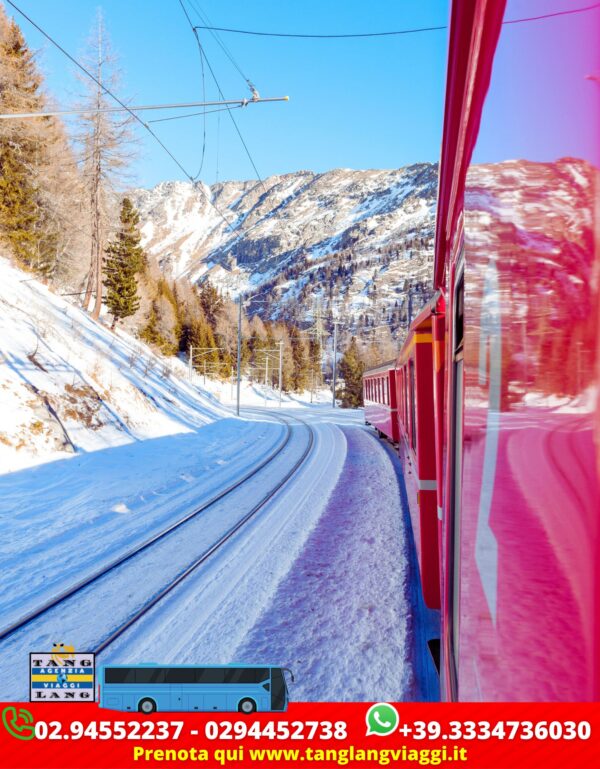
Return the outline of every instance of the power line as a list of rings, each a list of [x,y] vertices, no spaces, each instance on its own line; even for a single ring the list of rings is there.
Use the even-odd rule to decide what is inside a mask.
[[[47,40],[59,50],[79,69],[98,85],[106,94],[112,98],[141,125],[146,129],[155,140],[169,156],[189,180],[193,182],[193,178],[179,161],[150,127],[134,112],[104,85],[86,68],[57,42],[11,0],[6,0],[8,4],[12,7],[43,35]]]
[[[186,109],[197,107],[221,106],[225,109],[233,104],[232,108],[245,107],[251,104],[278,101],[287,101],[289,97],[259,97],[255,99],[244,99],[221,101],[205,101],[201,102],[142,105],[132,105],[128,107],[108,107],[96,108],[96,107],[25,113],[0,113],[0,119],[23,119],[45,117],[58,117],[79,114],[100,114],[122,112],[155,111],[159,110]],[[197,115],[202,113],[192,113]],[[150,122],[160,122],[155,120]]]
[[[196,187],[196,181],[194,178],[157,135],[144,121],[105,86],[88,70],[35,22],[11,0],[6,1],[12,7],[21,15],[33,26],[50,42],[59,50],[79,69],[100,87],[106,94],[112,98],[141,125],[155,140],[179,168],[192,184]],[[205,195],[205,197],[209,203],[217,212],[228,226],[230,230],[234,229],[230,223],[224,215],[209,197]]]
[[[205,84],[204,55],[197,34],[195,34],[197,44],[200,58],[201,69],[202,97],[203,101],[206,101]],[[199,178],[203,168],[205,156],[206,144],[206,118],[204,113],[203,124],[203,138],[201,158],[200,167],[195,177],[195,181]],[[189,23],[193,26],[190,18],[183,2],[183,0],[179,0],[180,5]]]
[[[198,27],[193,24],[188,14],[184,9],[186,17],[189,23],[195,37],[198,45],[203,54],[207,65],[221,98],[224,99],[223,92],[217,79],[214,71],[207,56],[202,47],[198,33]],[[232,122],[258,179],[265,192],[267,191],[262,178],[257,168],[253,158],[240,130],[234,117],[228,108],[229,116]],[[182,0],[178,2],[183,6]]]
[[[218,27],[205,25],[198,25],[197,29],[254,36],[288,38],[313,39],[332,39],[365,38],[393,36],[447,29],[446,25],[440,26],[393,31],[389,31],[369,33],[335,34],[315,34],[293,33],[267,32]]]
[[[164,122],[206,115],[218,113],[226,111],[226,107],[222,108],[200,112],[181,114],[169,117],[161,118],[147,121],[150,123]],[[241,108],[246,105],[241,104],[230,108],[235,109]]]
[[[555,12],[539,15],[540,16],[525,17],[512,20],[507,20],[503,21],[503,24],[513,24],[529,22],[551,18],[575,14],[589,11],[600,7],[600,2],[599,2],[592,5],[569,10]]]
[[[216,32],[209,30],[214,39],[221,48],[229,60],[247,84],[251,83],[249,79],[238,64],[228,48]],[[210,19],[207,14],[202,12],[197,4],[192,0],[188,0],[189,4],[197,14],[198,16],[205,24],[210,25],[211,23]]]
[[[267,37],[306,39],[356,39],[398,36],[444,30],[449,28],[445,25],[378,32],[358,33],[324,34],[268,32],[261,31],[219,27],[210,25],[200,25],[195,28],[209,31]],[[567,10],[503,21],[503,24],[516,24],[575,14],[589,11],[600,7],[600,2],[593,5]]]

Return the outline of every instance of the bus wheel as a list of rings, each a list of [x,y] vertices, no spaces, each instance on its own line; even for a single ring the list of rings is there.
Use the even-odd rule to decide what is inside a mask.
[[[138,711],[144,713],[148,714],[149,713],[156,712],[157,708],[156,703],[153,699],[149,698],[145,698],[140,701],[138,707]]]
[[[248,714],[254,712],[256,712],[257,708],[255,701],[249,698],[245,698],[239,702],[238,707],[238,711],[244,713]]]

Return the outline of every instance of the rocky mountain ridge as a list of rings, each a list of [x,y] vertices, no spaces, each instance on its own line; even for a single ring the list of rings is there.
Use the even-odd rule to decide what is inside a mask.
[[[427,293],[433,252],[434,213],[437,188],[437,164],[421,163],[394,170],[357,170],[337,169],[320,174],[305,171],[270,177],[262,181],[229,181],[208,186],[202,183],[164,182],[150,190],[137,189],[131,194],[141,214],[143,246],[158,262],[164,272],[174,278],[186,276],[196,283],[208,279],[233,298],[241,292],[260,296],[255,308],[262,316],[312,322],[316,314],[326,319],[334,315],[342,317],[352,329],[387,326],[395,332],[407,318],[409,292],[422,299]]]

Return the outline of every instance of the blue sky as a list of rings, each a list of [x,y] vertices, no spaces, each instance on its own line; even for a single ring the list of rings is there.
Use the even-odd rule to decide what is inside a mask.
[[[336,167],[365,168],[392,168],[419,161],[437,161],[440,144],[447,45],[446,30],[405,36],[345,41],[286,40],[229,35],[221,35],[243,72],[255,83],[262,96],[290,95],[289,103],[251,106],[234,114],[262,177],[304,169],[322,171]],[[114,50],[119,54],[123,77],[118,96],[140,104],[193,101],[201,99],[200,61],[194,38],[177,0],[15,0],[19,6],[71,53],[81,56],[98,7],[102,8]],[[200,23],[191,6],[196,4],[215,25],[258,30],[323,33],[376,31],[447,24],[448,0],[285,0],[184,0],[195,20]],[[254,178],[254,172],[227,114],[207,116],[207,142],[202,180],[214,183],[218,169],[219,180]],[[15,12],[30,45],[40,50],[40,61],[48,87],[61,104],[68,105],[78,90],[71,63]],[[202,118],[154,124],[155,130],[193,176],[199,170],[202,146]],[[133,169],[135,183],[148,186],[166,179],[184,178],[180,170],[140,129],[136,134],[140,152]],[[208,33],[203,33],[207,55],[227,98],[242,98],[249,94],[244,81]],[[217,98],[216,89],[207,72],[207,98]]]

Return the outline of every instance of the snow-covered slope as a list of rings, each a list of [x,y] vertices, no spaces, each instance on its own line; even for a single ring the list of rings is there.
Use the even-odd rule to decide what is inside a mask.
[[[27,275],[0,258],[0,433],[0,472],[5,473],[40,463],[143,440],[190,431],[229,413],[209,396],[203,396],[180,377],[186,370],[180,361],[159,359],[145,346],[123,333],[113,333]]]
[[[372,321],[403,302],[406,279],[414,283],[427,283],[432,259],[432,244],[437,178],[437,164],[424,163],[394,170],[357,170],[337,169],[321,174],[304,171],[268,178],[263,183],[230,181],[209,186],[182,182],[165,182],[150,190],[136,190],[131,194],[140,210],[144,245],[171,277],[187,276],[196,281],[208,278],[225,291],[235,295],[241,290],[259,290],[271,300],[272,307],[264,313],[276,317],[295,315],[302,317],[318,296],[325,312],[334,308],[355,319],[367,310],[373,311]]]

